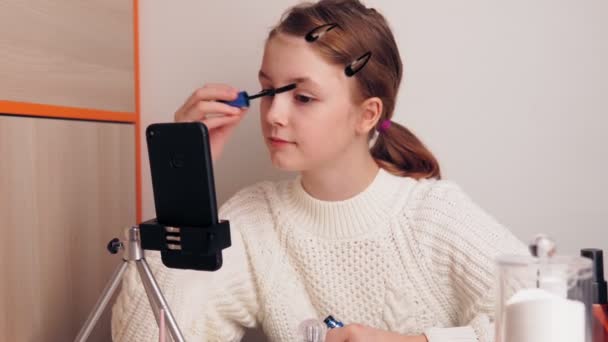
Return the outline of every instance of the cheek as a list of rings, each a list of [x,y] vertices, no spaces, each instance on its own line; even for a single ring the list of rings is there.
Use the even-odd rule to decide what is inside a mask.
[[[261,100],[259,104],[259,114],[260,112],[259,118],[261,126],[264,132],[266,132],[267,128],[270,126],[267,121],[266,119],[270,104],[268,101]]]
[[[298,135],[301,136],[304,144],[311,149],[322,149],[328,151],[336,149],[342,149],[344,145],[349,143],[353,135],[353,123],[346,107],[342,104],[327,105],[323,108],[319,107],[308,119],[304,118],[293,123],[298,125]]]

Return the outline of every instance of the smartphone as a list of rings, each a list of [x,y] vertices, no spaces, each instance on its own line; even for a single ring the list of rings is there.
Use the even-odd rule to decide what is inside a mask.
[[[207,129],[205,125],[199,122],[190,123],[163,123],[153,124],[147,127],[146,133],[157,221],[161,224],[172,226],[208,227],[218,223],[216,198],[212,162]]]
[[[203,230],[218,224],[218,219],[215,186],[210,148],[208,128],[200,122],[191,123],[159,123],[148,126],[146,130],[146,134],[156,214],[156,221],[163,226],[174,227],[199,227]],[[176,250],[163,249],[161,253],[163,263],[168,267],[176,268],[214,271],[220,268],[222,264],[222,255],[221,250],[209,254],[197,253],[187,253]]]

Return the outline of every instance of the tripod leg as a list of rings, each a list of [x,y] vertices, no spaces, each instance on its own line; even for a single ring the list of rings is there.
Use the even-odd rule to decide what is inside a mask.
[[[144,280],[146,277],[146,273],[144,269],[140,265],[136,260],[136,264],[138,272],[142,281],[142,284],[144,288],[152,311],[156,320],[157,325],[160,324],[159,309],[160,311],[160,303],[157,299],[153,294],[154,293],[153,289],[148,281]]]
[[[127,261],[123,261],[115,270],[114,273],[104,289],[93,310],[88,317],[85,323],[74,340],[76,342],[82,342],[86,341],[93,330],[97,322],[103,313],[112,296],[116,290],[125,271],[128,265]]]
[[[157,308],[162,308],[167,319],[169,328],[173,341],[178,342],[186,342],[169,307],[147,263],[145,259],[141,259],[136,261],[136,264],[146,291],[150,289],[153,293],[147,295],[154,298],[155,304],[157,304]],[[151,304],[154,311],[154,306],[151,302]],[[155,313],[156,316],[159,313]]]

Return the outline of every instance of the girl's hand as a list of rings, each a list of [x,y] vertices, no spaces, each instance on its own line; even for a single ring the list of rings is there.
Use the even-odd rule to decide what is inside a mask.
[[[227,141],[234,129],[240,122],[248,108],[238,108],[217,101],[220,100],[231,101],[236,99],[238,95],[238,90],[230,86],[222,84],[206,84],[201,88],[197,89],[174,114],[175,122],[188,122],[199,121],[206,125],[209,131],[209,138],[211,149],[212,158],[215,162],[219,158]]]
[[[357,324],[351,324],[341,328],[337,328],[329,330],[326,336],[325,342],[374,342],[378,341],[387,342],[428,342],[425,336],[406,336]]]

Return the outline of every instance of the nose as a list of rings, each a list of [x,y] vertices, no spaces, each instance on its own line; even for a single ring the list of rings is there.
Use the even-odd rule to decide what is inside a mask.
[[[288,124],[289,94],[285,93],[286,94],[278,94],[268,99],[270,103],[268,109],[266,113],[266,122],[274,126],[285,126]]]

